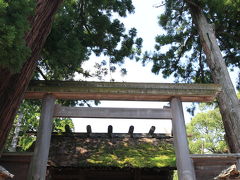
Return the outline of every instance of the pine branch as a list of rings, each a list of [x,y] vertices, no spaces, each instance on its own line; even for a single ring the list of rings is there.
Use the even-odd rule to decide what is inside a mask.
[[[158,8],[166,5],[166,3],[161,3],[163,4],[154,4],[153,6],[154,8]]]
[[[186,47],[189,42],[193,37],[193,33],[191,33],[191,34],[187,39],[183,45],[183,46],[178,47],[181,48],[180,51],[180,53],[179,53],[177,62],[181,61],[180,60],[180,59],[186,50]]]

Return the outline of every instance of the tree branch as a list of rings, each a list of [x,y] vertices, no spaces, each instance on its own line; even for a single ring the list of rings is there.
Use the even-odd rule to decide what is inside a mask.
[[[180,54],[179,52],[177,63],[178,62],[180,61],[180,59],[186,50],[186,47],[189,42],[193,37],[194,36],[192,32],[191,34],[184,43],[183,46],[181,46],[177,49],[181,48],[180,50]]]
[[[158,8],[163,6],[167,4],[165,3],[161,3],[163,4],[154,4],[153,6],[154,8]]]
[[[39,67],[36,67],[36,69],[40,74],[43,78],[44,80],[48,80],[47,76],[44,75],[44,74]]]
[[[188,4],[194,6],[196,8],[201,9],[201,7],[197,4],[191,0],[183,0]]]

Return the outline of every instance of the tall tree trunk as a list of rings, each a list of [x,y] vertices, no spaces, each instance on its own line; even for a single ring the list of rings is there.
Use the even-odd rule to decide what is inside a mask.
[[[201,44],[206,55],[207,59],[207,63],[210,69],[211,73],[214,83],[219,83],[222,87],[222,92],[218,95],[217,99],[219,104],[220,109],[226,134],[226,138],[231,152],[240,153],[240,107],[238,99],[233,85],[225,63],[219,47],[216,38],[214,29],[212,25],[207,22],[207,20],[200,7],[199,7],[190,0],[184,0],[188,3],[193,21],[197,28],[199,36],[200,36]]]
[[[37,0],[37,5],[35,10],[35,14],[31,20],[31,28],[25,37],[26,42],[27,46],[31,49],[31,56],[27,59],[20,72],[16,74],[12,74],[8,69],[0,67],[0,156],[8,134],[12,126],[15,115],[19,106],[21,102],[25,91],[32,77],[34,71],[42,48],[51,29],[51,25],[53,20],[53,17],[56,11],[63,0]]]

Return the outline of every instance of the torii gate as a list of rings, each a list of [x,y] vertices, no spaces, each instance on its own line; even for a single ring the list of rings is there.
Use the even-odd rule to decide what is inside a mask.
[[[213,101],[217,94],[221,91],[221,86],[214,84],[181,84],[159,83],[135,83],[113,82],[94,82],[72,81],[33,81],[25,94],[25,98],[30,99],[43,99],[41,115],[36,144],[29,172],[28,179],[41,180],[45,179],[48,156],[49,151],[52,127],[52,117],[83,117],[114,118],[159,119],[172,119],[174,144],[176,155],[178,174],[180,180],[196,180],[196,177],[192,160],[189,155],[188,145],[184,118],[182,106],[182,102],[206,102]],[[171,108],[158,109],[132,108],[95,108],[73,107],[63,107],[54,104],[56,99],[87,100],[122,100],[145,101],[169,101],[171,105]]]

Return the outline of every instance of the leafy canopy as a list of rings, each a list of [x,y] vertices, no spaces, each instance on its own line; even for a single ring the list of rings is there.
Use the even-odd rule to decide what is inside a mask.
[[[126,17],[128,13],[134,13],[134,7],[131,0],[119,0],[121,1],[111,0],[107,1],[103,0],[71,0],[62,2],[64,3],[59,9],[55,17],[51,32],[44,47],[40,58],[38,62],[38,71],[42,74],[45,79],[57,79],[61,80],[66,79],[72,79],[75,72],[84,73],[81,62],[88,60],[90,55],[93,53],[98,56],[102,54],[110,58],[111,63],[123,63],[125,57],[133,58],[136,53],[140,53],[142,39],[136,37],[137,31],[133,28],[126,32],[123,24],[118,19],[118,17]],[[10,69],[13,73],[19,71],[24,63],[30,55],[30,50],[25,46],[24,34],[29,30],[29,20],[34,13],[34,9],[35,1],[31,0],[16,0],[10,1],[4,0],[0,0],[0,35],[0,66]],[[36,77],[39,78],[39,73]]]
[[[188,138],[189,142],[189,146],[191,153],[199,154],[210,153],[224,153],[228,152],[228,147],[225,140],[225,132],[221,115],[218,107],[217,104],[211,103],[201,103],[199,107],[199,108],[201,112],[197,114],[192,118],[191,122],[187,124],[186,129],[187,127],[187,133],[190,137]],[[237,95],[239,99],[240,97],[240,93],[238,91]]]
[[[28,0],[13,0],[9,1],[5,0],[0,0],[0,25],[1,23],[0,30],[0,67],[8,68],[13,72],[17,72],[25,61],[27,57],[30,53],[30,49],[27,48],[24,38],[25,33],[29,28],[28,17],[32,16],[34,5],[34,1]]]
[[[224,137],[225,132],[224,131],[223,124],[220,113],[218,108],[211,110],[206,111],[208,112],[203,112],[199,113],[193,118],[189,124],[187,124],[187,132],[190,136],[189,141],[189,146],[191,153],[201,154],[208,153],[223,153],[228,151],[228,150]]]
[[[195,25],[192,21],[190,13],[187,4],[183,1],[165,0],[165,12],[159,16],[159,25],[165,30],[164,34],[156,36],[155,53],[150,53],[146,52],[144,56],[143,62],[148,61],[153,61],[152,73],[157,73],[162,72],[164,77],[166,78],[173,75],[177,81],[204,83],[212,82],[211,76],[208,68],[206,64],[206,58],[203,52],[199,37]],[[196,0],[192,2],[200,6],[208,19],[209,23],[214,23],[216,36],[221,50],[223,52],[224,58],[228,66],[240,67],[239,61],[240,59],[240,44],[239,33],[240,23],[239,19],[240,13],[239,14],[240,1],[224,0],[200,1]]]
[[[118,16],[122,17],[126,17],[127,13],[134,13],[134,8],[131,0],[124,0],[118,1],[112,0],[108,1],[102,0],[96,1],[92,0],[88,1],[81,1],[73,0],[71,1],[65,1],[62,7],[58,11],[50,34],[43,50],[42,57],[42,61],[39,61],[39,66],[47,75],[47,79],[72,79],[75,72],[84,73],[83,69],[81,66],[84,61],[88,60],[91,54],[94,54],[98,56],[103,55],[110,58],[111,63],[123,63],[125,57],[133,58],[136,53],[138,53],[141,47],[142,39],[140,38],[136,38],[137,32],[135,28],[130,29],[129,32],[125,32],[124,24],[117,19]]]
[[[51,32],[48,38],[38,61],[38,71],[33,78],[40,79],[40,74],[47,80],[66,80],[73,79],[75,72],[82,73],[86,73],[81,66],[84,61],[88,60],[91,54],[99,56],[102,54],[110,58],[111,63],[123,63],[126,57],[133,58],[136,53],[140,53],[142,39],[136,37],[138,32],[133,28],[126,32],[123,24],[118,19],[118,17],[126,17],[128,13],[134,13],[134,8],[131,0],[111,0],[107,1],[103,0],[70,0],[64,2],[58,11],[55,17]],[[30,55],[30,51],[26,46],[24,38],[25,33],[29,30],[29,20],[34,14],[34,9],[35,1],[31,0],[14,0],[10,1],[4,0],[0,0],[0,66],[9,69],[14,73],[19,71],[24,63]],[[37,131],[39,116],[39,102],[29,102],[25,101],[19,110],[25,115],[21,122],[21,131],[18,145],[21,150],[27,149],[35,139],[35,136],[29,135],[26,131]],[[66,120],[55,119],[55,130],[62,132],[66,123],[71,124],[71,120],[65,119]],[[72,101],[59,102],[62,104],[73,105],[77,104],[81,105],[90,103],[83,100],[78,102]],[[10,141],[14,134],[14,128],[11,132]],[[95,101],[96,105],[99,102]]]
[[[12,128],[8,137],[8,140],[5,146],[6,151],[8,149],[14,148],[12,147],[12,143],[14,136],[17,138],[17,144],[16,151],[25,151],[29,149],[34,141],[36,140],[36,136],[35,132],[37,132],[39,123],[41,107],[41,105],[40,101],[32,100],[24,100],[19,109],[19,112],[15,119],[14,124]],[[74,126],[72,120],[68,118],[54,118],[53,123],[53,132],[57,133],[61,133],[66,131],[65,127],[67,124],[72,131],[74,130]],[[20,114],[24,115],[23,116],[18,123],[19,119],[18,119]],[[17,127],[18,125],[19,130],[17,133],[15,130]]]

